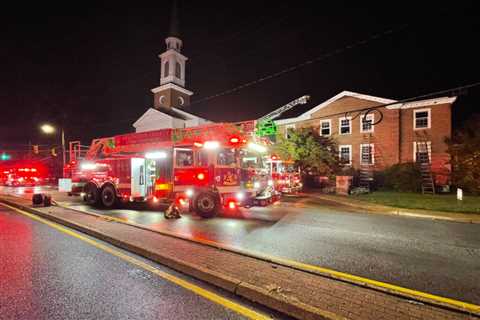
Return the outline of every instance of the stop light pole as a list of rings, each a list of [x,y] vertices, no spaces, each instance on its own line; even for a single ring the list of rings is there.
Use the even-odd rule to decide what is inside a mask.
[[[62,178],[65,174],[65,171],[64,173],[66,163],[66,159],[65,140],[65,136],[63,126],[61,129],[61,133],[62,153],[63,162],[62,173]],[[40,127],[43,132],[47,134],[52,134],[57,130],[52,125],[48,124],[44,124]]]

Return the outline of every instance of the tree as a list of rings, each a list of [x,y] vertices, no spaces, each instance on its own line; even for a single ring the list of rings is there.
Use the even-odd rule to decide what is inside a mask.
[[[298,167],[304,172],[311,172],[315,174],[330,176],[338,170],[339,166],[336,143],[329,137],[320,136],[317,131],[310,128],[303,128],[289,131],[288,138],[283,136],[279,136],[273,150],[283,159],[293,160]]]
[[[480,134],[478,130],[478,124],[480,120],[480,115],[476,115],[469,120],[462,129],[455,133],[452,139],[447,139],[448,149],[451,158],[450,162],[452,166],[452,183],[470,193],[475,194],[480,194]]]

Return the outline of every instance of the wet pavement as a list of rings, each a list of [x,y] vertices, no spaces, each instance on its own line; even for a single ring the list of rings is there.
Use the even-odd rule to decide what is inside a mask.
[[[124,260],[110,254],[82,241],[4,207],[0,205],[0,319],[170,319],[246,319],[240,315],[222,305],[215,303]],[[157,269],[190,282],[258,312],[270,315],[277,319],[287,319],[285,317],[237,298],[227,293],[175,272],[169,269],[127,252],[129,256],[147,263]]]
[[[161,211],[143,208],[107,210],[93,209],[81,203],[78,198],[55,195],[53,190],[54,197],[73,208],[124,219],[156,230],[167,231],[191,238],[212,241],[246,250],[256,251],[268,255],[279,257],[349,273],[409,288],[473,303],[480,304],[480,225],[429,220],[374,214],[363,214],[338,206],[331,206],[324,202],[307,197],[290,197],[270,207],[243,209],[237,212],[226,212],[221,216],[211,219],[204,219],[188,214],[177,220],[165,220]],[[19,193],[18,189],[6,188],[2,192]],[[31,192],[23,190],[23,196],[28,197]]]

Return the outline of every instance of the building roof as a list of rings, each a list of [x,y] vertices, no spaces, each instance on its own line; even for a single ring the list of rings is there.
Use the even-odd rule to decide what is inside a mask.
[[[281,120],[287,120],[291,119],[296,121],[309,118],[311,114],[315,112],[344,97],[352,97],[360,99],[382,103],[393,103],[397,101],[370,95],[363,94],[350,91],[343,91],[328,100],[319,100],[312,97],[308,103],[304,105],[299,105],[286,112],[276,119],[275,120],[281,123],[284,122]]]
[[[139,124],[143,122],[148,118],[159,117],[157,116],[161,115],[185,121],[196,119],[204,120],[204,121],[208,122],[208,120],[197,116],[188,112],[172,107],[171,109],[165,108],[155,109],[157,108],[150,108],[138,119],[133,123],[133,127],[138,127]]]
[[[348,91],[343,91],[327,100],[317,104],[316,100],[312,100],[307,104],[298,106],[287,112],[274,121],[278,124],[284,124],[311,119],[312,114],[338,100],[345,97],[351,97],[369,101],[372,101],[387,105],[386,108],[391,109],[403,109],[437,105],[449,103],[453,103],[456,99],[456,97],[442,97],[424,100],[413,101],[402,103],[395,100],[369,95]]]

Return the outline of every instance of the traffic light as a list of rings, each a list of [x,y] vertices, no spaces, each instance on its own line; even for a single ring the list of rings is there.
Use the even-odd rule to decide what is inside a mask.
[[[0,155],[0,160],[5,161],[5,160],[9,160],[11,159],[11,155],[4,152]]]
[[[39,152],[39,146],[37,145],[33,145],[33,152],[34,154],[38,154]]]
[[[55,148],[51,148],[51,155],[55,157],[57,156],[56,149]]]

